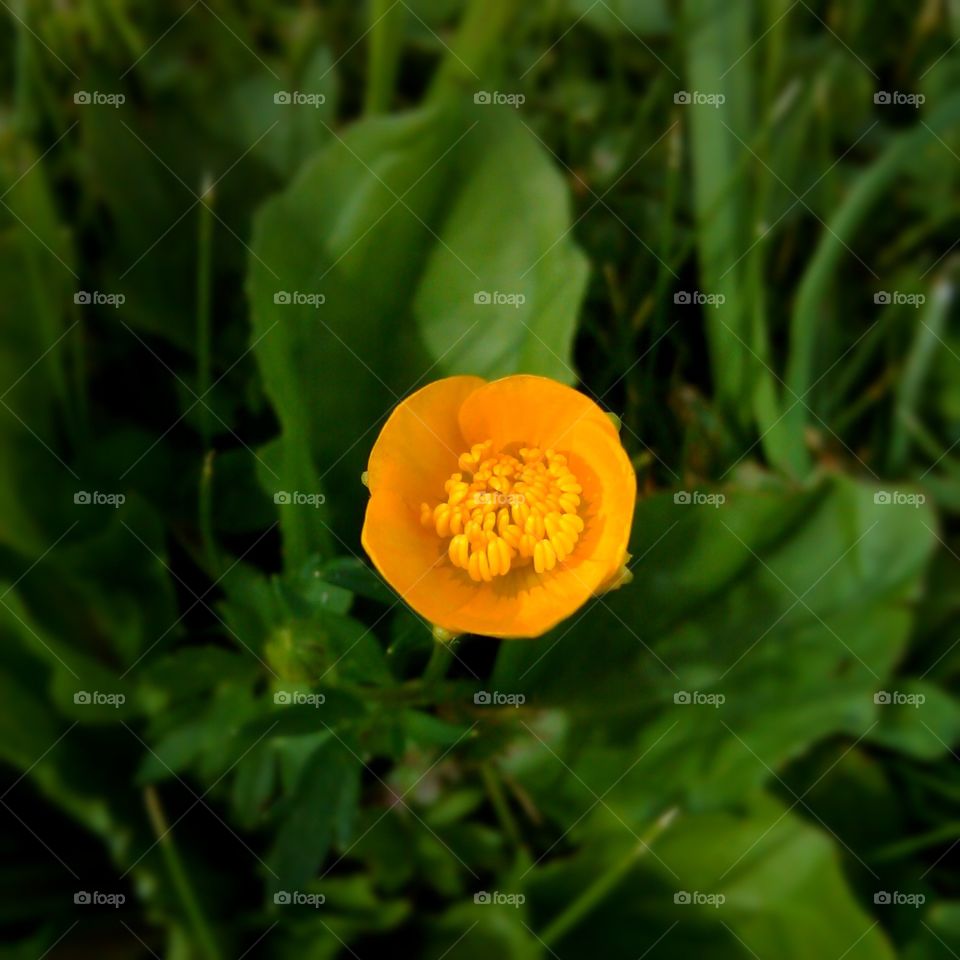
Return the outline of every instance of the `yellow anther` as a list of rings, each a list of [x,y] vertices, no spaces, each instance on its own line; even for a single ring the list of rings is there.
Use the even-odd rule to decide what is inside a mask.
[[[458,458],[458,469],[444,483],[445,500],[431,508],[428,502],[421,505],[421,522],[434,528],[441,539],[449,538],[447,553],[452,566],[464,570],[474,582],[488,582],[508,574],[514,567],[532,565],[537,574],[547,574],[574,553],[585,524],[579,513],[583,489],[568,466],[566,457],[550,449],[527,447],[519,449],[519,457],[505,453],[491,455],[492,442],[475,444]]]

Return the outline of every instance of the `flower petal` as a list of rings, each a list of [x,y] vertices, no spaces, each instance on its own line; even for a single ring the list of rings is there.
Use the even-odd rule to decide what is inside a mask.
[[[483,379],[471,376],[456,376],[435,381],[407,397],[395,408],[386,422],[371,452],[368,464],[367,484],[372,497],[387,487],[401,494],[408,503],[418,509],[421,502],[428,500],[435,503],[443,493],[443,484],[456,467],[459,455],[466,447],[458,422],[458,412],[467,397],[486,383]]]
[[[460,424],[465,438],[471,443],[492,439],[495,450],[517,441],[533,446],[561,448],[569,446],[569,432],[575,424],[584,421],[594,422],[619,443],[619,436],[609,418],[597,404],[582,393],[551,379],[532,375],[514,375],[490,382],[468,395],[460,411]]]

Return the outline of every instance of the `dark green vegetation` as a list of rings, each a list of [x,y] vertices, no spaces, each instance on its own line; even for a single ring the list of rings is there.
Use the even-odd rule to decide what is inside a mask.
[[[960,339],[954,303],[960,218],[960,10],[945,0],[723,0],[412,1],[330,2],[0,2],[0,755],[0,957],[223,958],[650,958],[940,960],[960,954],[959,704]],[[432,655],[432,634],[357,557],[365,494],[359,478],[379,426],[399,397],[450,372],[496,376],[521,369],[576,383],[618,416],[640,480],[631,586],[594,602],[538,642],[464,638],[450,664]],[[480,292],[513,296],[514,303],[475,303]]]

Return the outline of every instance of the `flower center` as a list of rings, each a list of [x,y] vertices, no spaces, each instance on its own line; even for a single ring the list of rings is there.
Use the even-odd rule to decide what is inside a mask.
[[[518,457],[505,453],[491,455],[492,441],[475,444],[458,458],[458,470],[443,485],[448,498],[432,508],[427,502],[421,505],[421,523],[433,527],[442,539],[449,538],[448,555],[454,566],[465,569],[474,581],[488,581],[508,573],[511,568],[532,564],[538,574],[551,570],[572,554],[585,523],[578,514],[582,489],[563,456],[550,449],[520,448]]]

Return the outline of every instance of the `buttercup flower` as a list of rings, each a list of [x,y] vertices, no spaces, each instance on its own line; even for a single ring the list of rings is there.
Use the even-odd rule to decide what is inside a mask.
[[[403,400],[392,413],[371,451],[366,480],[370,493],[361,543],[381,574],[420,615],[451,634],[474,633],[500,637],[537,637],[579,608],[590,596],[623,583],[636,491],[635,474],[611,419],[588,397],[551,379],[521,374],[490,382],[467,375],[436,381]]]

